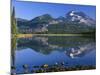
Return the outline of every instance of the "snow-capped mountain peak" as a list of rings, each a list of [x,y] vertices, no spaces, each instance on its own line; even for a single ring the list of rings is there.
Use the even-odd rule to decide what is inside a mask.
[[[75,11],[71,11],[70,16],[73,16]]]
[[[95,25],[95,20],[94,20],[88,16],[84,13],[79,11],[72,11],[68,12],[66,16],[68,21],[76,22],[85,24],[91,26],[91,25]]]

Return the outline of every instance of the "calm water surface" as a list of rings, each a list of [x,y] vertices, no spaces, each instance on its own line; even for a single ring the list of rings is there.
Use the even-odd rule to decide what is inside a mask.
[[[95,39],[92,37],[81,37],[75,36],[77,37],[65,36],[51,36],[47,37],[41,36],[33,36],[35,37],[25,38],[20,38],[16,39],[16,44],[13,45],[15,45],[14,48],[12,62],[12,66],[13,64],[16,68],[16,72],[19,73],[23,73],[23,67],[21,67],[25,64],[27,64],[28,65],[30,70],[31,70],[33,66],[40,66],[44,64],[53,65],[56,63],[60,64],[60,63],[64,62],[65,64],[65,66],[69,66],[82,65],[95,65],[96,63],[95,61],[96,59],[95,55],[96,56]]]

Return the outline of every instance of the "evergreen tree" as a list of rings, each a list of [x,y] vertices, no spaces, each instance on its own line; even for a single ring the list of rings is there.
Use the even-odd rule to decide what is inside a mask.
[[[11,18],[11,33],[13,34],[17,34],[17,24],[15,16],[15,9],[14,6],[12,11]]]

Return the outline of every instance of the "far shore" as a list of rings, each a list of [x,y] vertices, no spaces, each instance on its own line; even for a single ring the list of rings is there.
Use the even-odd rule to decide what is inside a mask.
[[[82,35],[84,34],[12,34],[12,37],[23,38],[29,38],[35,36],[90,36],[92,35],[86,34]]]

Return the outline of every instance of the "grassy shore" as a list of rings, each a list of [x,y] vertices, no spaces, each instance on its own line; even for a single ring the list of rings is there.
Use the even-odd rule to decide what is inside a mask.
[[[80,34],[13,34],[12,37],[23,38],[27,37],[27,38],[35,36],[91,36],[89,35],[88,35],[84,34],[86,35]]]

